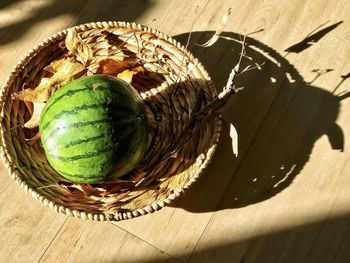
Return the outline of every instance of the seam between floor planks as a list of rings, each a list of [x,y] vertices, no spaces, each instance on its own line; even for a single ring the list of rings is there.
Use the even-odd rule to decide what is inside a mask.
[[[145,240],[140,237],[139,237],[123,228],[112,222],[108,222],[112,225],[116,227],[125,232],[125,233],[130,235],[142,242],[143,242],[148,245],[159,251],[163,254],[167,255],[169,258],[179,261],[177,262],[185,263],[182,260],[174,256],[159,248]],[[58,236],[58,235],[62,230],[64,225],[67,224],[67,221],[69,217],[67,215],[64,221],[52,239],[49,243],[40,257],[37,262],[38,263],[40,263],[43,258],[51,246],[52,244]],[[120,250],[123,244],[121,243],[118,249],[118,251]],[[82,220],[82,219],[76,219],[82,221],[82,223],[83,223],[87,222]],[[96,222],[94,223],[98,223],[102,224],[102,222]],[[124,237],[123,241],[125,239]]]
[[[171,258],[174,259],[179,260],[177,261],[182,262],[185,263],[182,260],[170,254],[154,245],[150,243],[146,240],[134,234],[123,228],[119,226],[115,223],[114,222],[110,222],[113,226],[117,227],[123,231],[124,231],[128,234],[129,234],[134,237],[141,241],[158,250],[162,253],[165,254]]]
[[[54,236],[47,246],[37,262],[39,263],[42,259],[45,254],[53,242],[55,240],[59,233],[62,229],[66,222],[68,218],[68,217],[67,215],[64,221]]]

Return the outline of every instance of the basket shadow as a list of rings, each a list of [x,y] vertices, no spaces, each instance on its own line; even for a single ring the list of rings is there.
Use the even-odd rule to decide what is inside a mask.
[[[236,85],[246,87],[243,91],[232,98],[223,110],[223,118],[227,121],[224,125],[218,149],[205,175],[183,196],[171,205],[193,212],[209,212],[223,209],[236,208],[258,203],[270,198],[289,186],[307,163],[315,142],[323,135],[327,135],[330,143],[330,149],[343,151],[344,141],[342,129],[335,123],[340,110],[340,101],[348,96],[337,96],[325,90],[306,82],[294,67],[283,57],[271,48],[252,38],[247,37],[247,54],[257,63],[266,62],[260,70],[253,70],[241,75],[237,80]],[[199,60],[204,64],[217,87],[223,87],[231,70],[238,60],[241,45],[239,41],[243,37],[237,34],[226,32],[212,47],[204,49],[194,45],[190,49]],[[229,134],[229,123],[233,123],[236,127],[239,137],[239,158],[234,158],[231,147],[231,140]],[[212,36],[214,32],[192,32],[191,43],[203,43]],[[188,33],[174,37],[184,44],[188,37]],[[245,60],[241,68],[252,62]]]
[[[96,1],[92,1],[78,0],[73,2],[68,0],[54,0],[42,4],[32,5],[29,10],[24,10],[26,15],[11,23],[0,27],[0,45],[4,45],[18,40],[30,32],[30,27],[57,17],[68,15],[72,17],[71,20],[67,19],[65,21],[69,21],[68,26],[81,25],[79,24],[95,21],[106,21],[113,20],[133,22],[144,12],[150,7],[151,3],[149,0],[140,1],[134,0],[129,1],[119,0],[116,1],[110,0],[103,1],[103,4]],[[14,4],[15,1],[5,1],[0,3],[0,7],[5,9]],[[67,27],[67,23],[62,26]]]

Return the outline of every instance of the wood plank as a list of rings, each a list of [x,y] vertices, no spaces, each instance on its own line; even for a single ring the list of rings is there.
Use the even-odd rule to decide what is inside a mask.
[[[123,0],[118,2],[111,0],[106,0],[102,3],[92,0],[87,1],[82,1],[86,3],[86,4],[73,18],[71,25],[78,25],[90,22],[105,21],[124,21],[133,22],[148,23],[152,21],[152,18],[150,21],[147,15],[143,20],[143,14],[148,11],[148,9],[158,4],[158,3],[147,0],[139,1],[131,1]]]
[[[250,238],[239,240],[214,244],[214,243],[207,247],[203,247],[195,253],[189,262],[214,262],[220,260],[220,262],[261,262],[263,260],[267,262],[334,262],[336,254],[339,248],[339,244],[342,240],[341,235],[344,235],[344,231],[349,222],[348,216],[334,217],[328,221],[321,221],[310,224],[305,224],[286,229],[279,231],[270,231],[262,235],[257,235]],[[344,250],[338,262],[347,262],[350,256]],[[320,229],[326,229],[324,232]]]
[[[127,221],[117,222],[116,224],[123,229],[137,236],[173,256],[185,261],[187,260],[188,256],[194,248],[199,238],[210,218],[210,214],[204,214],[200,216],[196,216],[183,210],[172,208],[165,208],[160,211],[153,214],[137,218]]]
[[[250,53],[258,63],[266,59],[262,72],[250,71],[237,82],[247,87],[226,106],[223,115],[226,121],[217,154],[204,176],[181,198],[169,207],[153,214],[112,225],[69,219],[64,225],[65,217],[45,208],[15,185],[5,172],[1,170],[0,200],[12,200],[0,202],[1,244],[0,261],[36,261],[41,257],[41,262],[62,261],[176,262],[175,257],[182,261],[199,262],[259,262],[263,259],[268,261],[343,262],[349,261],[349,207],[349,149],[350,98],[339,101],[336,95],[349,90],[349,81],[340,77],[350,72],[349,48],[350,30],[348,25],[349,1],[342,0],[331,3],[325,0],[311,1],[226,1],[118,1],[107,0],[102,3],[94,1],[36,1],[2,2],[0,12],[0,77],[3,81],[20,56],[44,38],[66,27],[92,21],[105,20],[118,20],[135,21],[148,24],[155,18],[151,25],[185,43],[192,25],[197,4],[199,16],[193,28],[191,43],[203,43],[210,39],[227,8],[232,6],[232,15],[224,31],[244,33],[265,29],[251,36],[250,44],[255,48]],[[204,49],[192,44],[190,48],[203,63],[220,89],[225,84],[228,74],[237,61],[240,44],[227,39],[221,39],[211,47]],[[323,24],[323,28],[342,22],[314,43],[302,43],[303,38]],[[234,123],[239,133],[239,158],[233,158],[228,130],[230,123]],[[284,50],[300,42],[299,51],[286,55]],[[344,136],[344,152],[337,151],[342,144],[340,127]],[[298,70],[290,75],[286,75],[294,66]],[[236,36],[226,32],[227,38]],[[283,55],[274,54],[274,49]],[[278,68],[276,60],[283,66]],[[336,92],[331,94],[340,82]]]
[[[145,10],[145,5],[124,1],[122,6],[115,5],[115,1],[105,1],[102,6],[93,1],[74,1],[46,1],[37,0],[9,3],[4,9],[0,10],[0,40],[1,48],[0,57],[1,65],[0,78],[4,82],[12,68],[16,64],[18,59],[40,42],[51,35],[70,26],[84,22],[97,21],[95,15],[101,15],[106,19],[112,19],[121,14],[127,14],[124,9],[133,10],[137,7],[141,10]],[[50,243],[64,222],[66,217],[49,210],[27,195],[16,185],[8,175],[5,169],[1,166],[1,194],[2,200],[11,200],[0,203],[1,207],[0,214],[2,233],[0,240],[2,244],[0,258],[6,262],[14,260],[18,262],[26,262],[37,261]],[[17,247],[21,247],[19,253]],[[104,16],[108,13],[109,17]],[[27,208],[30,203],[30,209]],[[87,8],[83,8],[86,4]]]
[[[159,261],[164,262],[179,262],[178,260],[171,257],[162,251],[152,246],[140,239],[128,233],[115,225],[111,223],[107,223],[84,221],[74,218],[69,218],[53,241],[39,262],[155,262]]]
[[[45,207],[22,190],[6,173],[1,164],[1,176],[0,203],[0,262],[35,262],[39,259],[43,252],[49,245],[52,239],[66,219],[66,216],[58,214]]]
[[[122,222],[118,223],[121,227],[142,238],[172,255],[186,261],[192,253],[192,251],[206,226],[213,210],[217,205],[232,175],[224,172],[225,170],[234,171],[239,163],[239,158],[237,162],[232,162],[232,151],[229,144],[225,143],[220,145],[218,152],[207,172],[203,178],[180,200],[172,205],[190,211],[164,209],[158,213],[144,217],[135,219],[129,222]],[[225,82],[230,71],[238,59],[237,49],[239,51],[241,45],[227,41],[219,40],[212,48],[205,49],[192,47],[193,52],[204,64],[208,69],[214,80],[220,87]],[[272,90],[266,90],[258,101],[264,101],[259,110],[249,109],[245,109],[245,115],[241,115],[238,111],[234,111],[234,116],[228,116],[237,122],[237,126],[241,121],[246,124],[246,119],[255,118],[257,121],[251,129],[240,137],[240,142],[242,146],[240,150],[243,154],[247,146],[253,137],[259,123],[263,118],[273,99],[277,92],[277,89]],[[215,30],[216,27],[229,5],[221,5],[217,2],[210,2],[199,19],[198,24],[202,26],[205,23],[206,28]],[[196,43],[204,43],[208,37],[210,38],[213,33],[209,34],[205,32],[192,34],[191,42]],[[196,7],[187,7],[177,3],[176,8],[180,8],[189,13]],[[190,29],[193,18],[184,17],[184,23]],[[226,27],[228,31],[234,31],[237,26],[231,21]],[[188,34],[178,36],[177,39],[185,43],[188,35]],[[247,96],[254,101],[254,91],[249,94],[243,93],[239,96]],[[225,129],[223,136],[228,140],[228,133]],[[242,13],[248,10],[250,6],[246,5]],[[256,30],[256,25],[250,27],[252,31]],[[258,5],[251,8],[258,10],[260,7]],[[237,100],[233,99],[232,105],[236,105]],[[237,52],[234,56],[232,49]],[[237,10],[238,8],[241,3],[237,3]],[[196,212],[208,212],[199,214]],[[210,21],[208,26],[208,16]],[[216,179],[220,175],[220,180]],[[222,167],[226,167],[224,171]],[[143,227],[147,224],[147,228]]]
[[[343,234],[349,222],[347,216],[350,212],[347,206],[350,197],[348,172],[349,144],[345,138],[344,152],[338,152],[342,147],[341,133],[347,139],[349,128],[349,100],[340,101],[335,95],[348,90],[343,86],[339,87],[336,93],[332,92],[341,79],[340,76],[349,70],[348,56],[350,51],[346,41],[340,41],[337,35],[345,33],[341,25],[301,54],[291,54],[294,63],[304,80],[284,82],[238,168],[211,220],[202,237],[190,262],[211,262],[215,260],[226,262],[258,262],[263,258],[269,262],[294,262],[304,260],[308,262],[332,262],[339,246],[339,242],[348,243],[347,239]],[[318,8],[328,10],[331,18],[336,18],[335,22],[348,19],[339,12],[330,3],[320,1]],[[315,80],[316,70],[333,69]],[[243,104],[249,105],[249,101],[241,96],[237,100],[243,99]],[[307,35],[309,29],[304,28],[300,35]],[[260,108],[259,102],[250,106]],[[345,254],[341,254],[341,260],[345,260]],[[309,14],[302,12],[301,18]],[[293,21],[297,26],[299,20]],[[307,80],[315,81],[306,84]]]
[[[34,0],[34,1],[16,1],[7,8],[0,10],[0,43],[1,47],[0,58],[0,78],[3,84],[9,73],[20,58],[36,45],[51,35],[65,28],[71,23],[73,18],[80,10],[84,5],[86,1],[76,1],[73,3],[69,1],[60,1],[60,3],[53,1]],[[47,24],[50,26],[42,26]]]

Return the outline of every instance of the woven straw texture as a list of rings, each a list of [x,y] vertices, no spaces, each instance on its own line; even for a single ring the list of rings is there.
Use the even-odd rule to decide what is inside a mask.
[[[131,83],[140,93],[145,102],[149,121],[151,127],[149,147],[142,163],[126,177],[140,178],[112,193],[107,191],[89,195],[77,189],[72,191],[58,183],[63,179],[49,166],[39,142],[30,145],[25,140],[28,136],[28,131],[21,126],[30,117],[23,102],[11,98],[11,94],[22,89],[24,83],[39,83],[44,67],[67,54],[64,42],[67,30],[57,33],[41,43],[26,55],[13,70],[1,91],[1,153],[3,162],[12,178],[27,192],[42,203],[58,212],[84,219],[103,221],[112,221],[128,219],[156,211],[168,204],[187,189],[203,173],[214,153],[221,129],[221,120],[217,117],[212,117],[196,122],[189,140],[179,147],[179,137],[187,126],[191,112],[195,105],[200,89],[204,95],[204,103],[210,102],[217,96],[215,88],[208,74],[199,62],[185,48],[170,37],[151,28],[132,23],[116,22],[101,22],[81,25],[74,28],[82,38],[92,49],[94,57],[105,56],[121,56],[127,62],[136,60],[145,68],[145,74]]]

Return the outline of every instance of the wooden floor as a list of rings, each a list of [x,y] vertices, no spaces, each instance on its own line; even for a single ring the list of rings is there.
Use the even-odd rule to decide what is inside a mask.
[[[191,43],[203,43],[208,40],[230,6],[232,12],[221,39],[211,47],[204,48],[191,44],[190,48],[205,66],[219,89],[226,81],[230,70],[237,61],[240,48],[236,41],[240,34],[247,34],[248,54],[258,63],[266,62],[261,70],[248,71],[237,81],[246,88],[232,99],[223,112],[225,123],[218,149],[211,165],[202,178],[172,205],[153,214],[114,224],[85,221],[58,214],[42,205],[27,194],[9,177],[5,168],[0,166],[0,262],[226,262],[350,262],[350,0],[273,0],[269,1],[247,0],[178,0],[72,1],[68,0],[28,1],[0,0],[0,76],[2,84],[20,57],[40,41],[59,30],[86,22],[109,20],[134,21],[153,26],[185,43],[193,22],[197,4],[199,16],[194,25]],[[239,136],[239,157],[233,157],[228,131],[230,122],[236,126]]]

